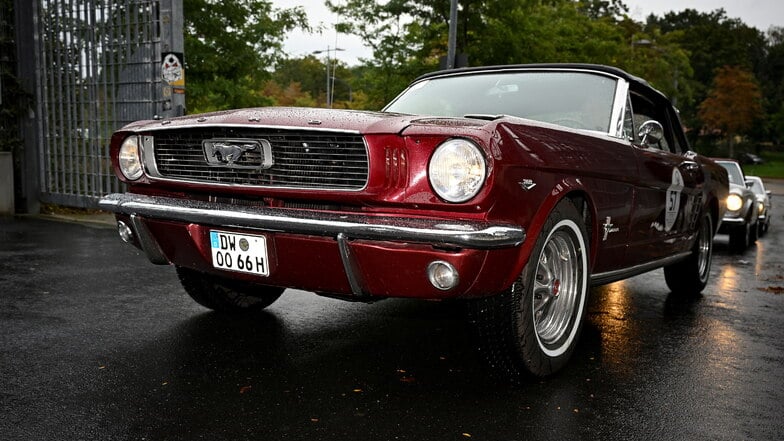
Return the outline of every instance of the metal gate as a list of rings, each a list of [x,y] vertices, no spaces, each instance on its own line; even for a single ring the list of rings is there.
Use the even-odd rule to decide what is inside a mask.
[[[171,85],[162,78],[162,59],[177,51],[182,58],[182,0],[33,0],[35,46],[36,102],[40,198],[42,202],[78,207],[94,207],[98,197],[111,192],[122,191],[120,183],[114,176],[109,158],[108,146],[111,132],[134,120],[174,116],[183,113],[184,96],[173,100]]]

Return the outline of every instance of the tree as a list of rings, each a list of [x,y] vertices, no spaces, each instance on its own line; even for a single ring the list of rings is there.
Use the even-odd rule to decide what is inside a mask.
[[[183,0],[184,16],[186,77],[188,90],[188,107],[190,112],[196,112],[273,104],[262,92],[264,83],[271,78],[270,67],[283,58],[282,44],[286,31],[298,28],[307,29],[306,16],[301,7],[275,10],[269,0],[235,0],[228,2],[217,0]]]
[[[300,82],[291,82],[284,88],[274,80],[270,80],[265,85],[263,91],[264,96],[269,98],[273,101],[273,105],[280,106],[311,107],[316,107],[316,102],[308,92],[302,90]]]
[[[466,54],[471,65],[513,64],[531,62],[591,62],[619,65],[628,54],[628,42],[617,23],[626,7],[618,0],[583,0],[578,2],[571,0],[460,0],[457,28],[457,53]],[[439,67],[439,58],[446,56],[450,0],[348,0],[340,3],[327,0],[327,5],[344,20],[338,26],[342,32],[358,35],[373,49],[374,59],[365,61],[367,69],[362,72],[362,78],[371,101],[380,106],[391,99],[416,76]]]
[[[723,8],[707,13],[699,12],[693,9],[686,9],[680,12],[670,12],[661,17],[649,16],[643,30],[651,34],[658,33],[683,50],[688,54],[689,63],[693,72],[694,81],[689,84],[693,98],[678,101],[687,126],[697,127],[699,123],[696,119],[699,104],[707,97],[709,87],[717,70],[723,66],[740,66],[751,72],[758,74],[765,52],[765,40],[761,32],[754,28],[746,25],[738,19],[729,18]]]
[[[760,88],[752,73],[740,66],[724,66],[717,71],[707,98],[699,105],[699,116],[707,130],[719,132],[727,139],[730,157],[734,157],[734,148],[735,138],[748,132],[763,115],[762,96]]]
[[[669,97],[678,108],[694,109],[694,91],[697,86],[693,78],[693,70],[690,63],[689,53],[679,45],[680,31],[674,31],[664,34],[657,28],[641,24],[626,18],[619,25],[624,29],[625,39],[629,42],[627,54],[617,65],[630,73],[645,79],[653,86]]]
[[[760,79],[766,100],[766,113],[771,116],[765,127],[765,135],[777,145],[784,143],[784,27],[773,27],[768,32],[766,58]]]
[[[429,11],[424,11],[425,6],[414,0],[391,0],[384,2],[373,0],[348,0],[338,4],[327,0],[326,5],[344,20],[335,27],[340,32],[358,35],[373,51],[373,60],[363,60],[369,69],[362,70],[362,81],[367,92],[368,104],[373,108],[378,109],[393,98],[414,78],[423,73],[434,69],[439,61],[428,56],[423,31],[430,23],[426,21],[422,23],[422,17]]]
[[[27,111],[30,105],[31,98],[21,85],[12,68],[16,64],[15,49],[14,28],[12,20],[14,4],[12,0],[0,0],[0,53],[6,59],[0,59],[0,101],[1,105],[0,110],[0,152],[13,151],[22,146],[22,141],[19,137],[19,120]]]
[[[314,100],[313,106],[326,106],[327,73],[326,64],[313,55],[308,55],[301,58],[284,60],[279,63],[273,75],[273,79],[279,84],[283,85],[297,82],[302,91],[308,93]],[[332,94],[333,107],[351,107],[353,102],[353,76],[351,70],[343,63],[332,58],[330,62],[330,75],[332,82],[330,87]]]

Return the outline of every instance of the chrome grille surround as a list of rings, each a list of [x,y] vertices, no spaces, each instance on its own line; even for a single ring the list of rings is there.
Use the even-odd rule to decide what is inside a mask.
[[[147,172],[153,178],[221,185],[301,189],[359,191],[366,187],[369,173],[368,152],[363,136],[355,132],[329,131],[270,127],[222,126],[186,127],[152,131],[149,136],[144,136],[145,153],[155,161],[147,163]],[[216,139],[237,140],[257,140],[260,144],[269,143],[272,155],[271,166],[267,157],[256,151],[246,151],[236,164],[243,164],[240,168],[234,164],[218,165],[209,162],[205,154],[203,142]]]

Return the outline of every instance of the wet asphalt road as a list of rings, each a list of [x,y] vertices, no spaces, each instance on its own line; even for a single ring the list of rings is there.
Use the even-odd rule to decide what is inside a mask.
[[[784,209],[778,209],[769,234],[741,255],[729,255],[726,236],[717,237],[712,279],[703,296],[688,302],[669,295],[660,270],[592,291],[585,331],[571,365],[557,377],[512,388],[491,380],[473,348],[473,339],[460,304],[389,300],[369,305],[348,303],[290,290],[262,315],[237,320],[198,307],[181,289],[172,268],[152,266],[137,250],[121,243],[113,229],[34,218],[0,218],[0,440],[561,440],[565,439],[780,440],[784,437]],[[784,208],[784,188],[775,188],[774,203]]]

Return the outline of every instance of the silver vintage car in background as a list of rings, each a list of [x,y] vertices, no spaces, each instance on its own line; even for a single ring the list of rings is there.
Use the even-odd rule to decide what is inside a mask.
[[[754,176],[746,176],[746,180],[751,183],[751,190],[754,194],[757,202],[758,228],[758,236],[762,236],[768,231],[770,224],[772,203],[771,205],[771,192],[765,189],[764,183],[760,177]]]
[[[742,253],[753,243],[757,240],[759,230],[757,212],[757,200],[750,188],[751,184],[747,182],[741,167],[737,161],[729,159],[715,159],[715,162],[725,168],[728,173],[730,192],[726,200],[726,211],[723,217],[719,233],[729,234],[729,242],[730,250],[734,253]]]

